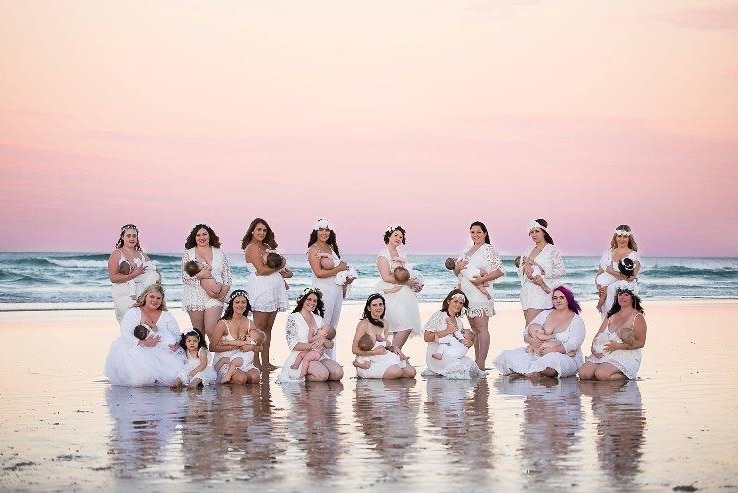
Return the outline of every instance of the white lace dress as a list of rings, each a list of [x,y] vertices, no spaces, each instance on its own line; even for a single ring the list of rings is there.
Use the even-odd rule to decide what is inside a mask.
[[[545,283],[551,290],[561,284],[566,272],[564,261],[559,251],[554,245],[547,243],[534,260],[542,268],[542,277]],[[553,307],[551,294],[546,292],[526,276],[521,266],[518,270],[518,274],[521,280],[521,290],[520,299],[523,310],[531,308],[534,309],[549,309]],[[523,257],[529,257],[535,245],[529,248],[524,252]]]
[[[183,284],[182,309],[186,311],[203,311],[206,309],[214,307],[222,307],[223,303],[220,300],[209,297],[205,291],[200,285],[200,280],[187,274],[184,269],[184,265],[190,261],[197,260],[201,263],[205,262],[203,258],[198,258],[196,254],[196,248],[194,247],[185,251],[182,258],[182,278]],[[213,257],[211,266],[211,273],[214,280],[219,283],[228,285],[232,285],[232,276],[229,264],[227,259],[223,252],[218,248],[212,247],[212,253]]]
[[[377,288],[378,292],[382,294],[385,299],[385,314],[384,318],[388,323],[390,332],[396,332],[408,330],[412,330],[412,335],[418,335],[422,333],[422,323],[420,317],[419,306],[416,293],[406,285],[402,286],[398,292],[384,294],[385,289],[398,287],[396,284],[387,283],[380,279]],[[390,271],[401,265],[392,260],[389,250],[385,248],[377,256],[386,258],[390,266]],[[398,254],[405,258],[407,256],[398,247]],[[403,266],[409,270],[411,269],[409,264]]]
[[[470,281],[468,277],[460,273],[458,277],[460,288],[464,293],[469,302],[469,309],[466,315],[470,318],[482,316],[492,316],[495,314],[494,305],[494,294],[492,284],[487,289],[492,296],[491,300],[483,293]],[[470,256],[467,256],[465,252],[462,252],[462,256],[468,260],[467,270],[471,267],[477,271],[484,270],[487,274],[499,269],[504,273],[504,268],[500,257],[498,253],[490,244],[484,243]]]
[[[337,283],[336,276],[322,278],[318,278],[311,269],[312,276],[311,277],[312,286],[321,290],[324,307],[324,322],[337,330],[342,307],[343,299],[343,287]],[[330,357],[334,359],[336,347],[334,347],[326,350],[326,354]],[[334,265],[337,265],[342,260],[331,250]]]
[[[407,362],[400,359],[400,358],[396,353],[389,351],[385,353],[380,355],[362,356],[357,357],[357,361],[371,361],[371,366],[367,369],[356,367],[356,373],[358,378],[382,378],[387,369],[392,366],[397,366],[404,369],[407,365]],[[377,342],[375,339],[374,349],[381,345],[382,346],[386,346],[386,341]]]
[[[176,351],[172,351],[169,346],[173,344],[178,344],[181,336],[178,324],[172,315],[167,311],[162,311],[158,320],[156,330],[152,329],[151,334],[160,336],[159,342],[153,347],[139,346],[139,340],[133,334],[135,327],[141,323],[141,310],[137,307],[128,309],[121,322],[121,332],[119,337],[112,342],[106,359],[104,372],[111,384],[116,385],[136,386],[153,385],[171,385],[180,373],[184,363],[184,351],[180,348]]]
[[[556,352],[551,352],[541,356],[526,351],[526,347],[503,351],[495,359],[493,363],[502,375],[513,374],[524,374],[538,372],[551,368],[556,371],[559,377],[574,376],[584,361],[581,349],[586,333],[585,325],[581,317],[575,314],[566,330],[554,334],[557,341],[562,343],[568,354],[574,352],[574,356]],[[548,316],[554,310],[544,310],[535,317],[529,324],[538,324],[543,326]],[[523,337],[527,332],[527,325],[523,332]]]
[[[287,346],[291,351],[283,366],[277,381],[278,383],[301,382],[306,379],[300,376],[300,368],[294,369],[291,368],[300,351],[294,349],[297,343],[307,343],[309,338],[310,328],[302,315],[298,312],[292,313],[288,316],[285,332],[286,331]],[[316,326],[320,329],[324,324],[323,318],[316,314],[313,314]],[[325,359],[328,357],[324,354],[321,360]]]
[[[642,357],[642,348],[636,349],[621,349],[609,353],[605,352],[599,357],[592,355],[588,356],[586,361],[593,364],[608,363],[614,366],[629,379],[635,379],[641,363]],[[643,315],[637,312],[628,326],[615,330],[611,330],[608,319],[608,325],[602,332],[595,337],[594,341],[596,344],[595,349],[599,346],[603,346],[609,341],[613,341],[619,343],[623,343],[618,334],[620,330],[627,327],[632,328],[637,317]]]
[[[439,343],[435,342],[430,342],[427,347],[426,356],[427,369],[423,372],[423,376],[431,376],[435,375],[453,379],[468,379],[486,376],[485,372],[479,369],[474,360],[466,356],[468,348],[462,344],[449,346],[445,351],[441,360],[434,359],[432,355],[438,352]],[[444,331],[447,327],[447,323],[448,315],[442,311],[438,311],[432,315],[428,322],[425,324],[424,331],[435,332]],[[458,330],[463,330],[464,327],[461,318],[457,318],[456,322]]]
[[[601,281],[608,280],[612,281],[607,284],[606,300],[601,309],[601,314],[603,319],[606,317],[607,313],[612,306],[615,300],[616,288],[614,275],[613,276],[604,272],[596,277],[597,284],[604,285]],[[606,250],[603,254],[597,267],[606,270],[609,265],[616,271],[618,271],[618,262],[613,261],[612,256],[612,250]],[[624,258],[629,258],[640,265],[642,271],[642,265],[640,257],[637,252],[632,251]],[[635,281],[637,282],[637,277]]]
[[[246,289],[252,310],[265,313],[281,311],[286,311],[289,307],[289,302],[284,279],[279,272],[274,272],[270,274],[261,276],[257,274],[256,269],[252,263],[248,262],[245,264],[250,273],[247,282]]]

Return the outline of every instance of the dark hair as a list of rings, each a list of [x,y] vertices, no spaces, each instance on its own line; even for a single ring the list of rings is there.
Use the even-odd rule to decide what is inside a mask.
[[[470,229],[475,226],[478,226],[485,234],[485,243],[490,244],[490,240],[487,228],[485,224],[480,221],[475,221],[473,222],[472,222],[469,228]]]
[[[318,289],[312,288],[308,288],[297,298],[296,302],[296,306],[292,313],[297,313],[303,308],[305,301],[310,294],[315,294],[317,298],[316,306],[312,313],[319,315],[323,317],[325,312],[324,303],[322,299],[322,292]]]
[[[392,234],[396,231],[400,231],[402,234],[402,244],[406,243],[407,236],[406,231],[402,227],[398,225],[392,229],[385,231],[384,236],[384,243],[387,245]]]
[[[208,233],[209,237],[209,246],[213,247],[220,248],[221,244],[219,238],[212,228],[207,225],[203,224],[196,224],[193,228],[187,237],[185,243],[184,248],[188,249],[192,248],[196,246],[196,236],[197,232],[201,229],[205,229]]]
[[[452,297],[458,294],[464,295],[464,300],[463,307],[468,310],[469,307],[469,303],[468,299],[461,289],[456,288],[450,291],[444,299],[442,303],[442,306],[441,310],[450,316],[448,312],[449,304]],[[460,312],[457,316],[461,316]]]
[[[581,307],[579,303],[575,299],[573,292],[565,286],[561,285],[551,290],[552,296],[555,291],[560,291],[565,297],[567,301],[567,305],[569,309],[577,314],[581,313]]]
[[[545,242],[546,242],[553,245],[554,243],[553,239],[552,238],[545,228],[548,228],[548,223],[545,219],[541,218],[535,219],[536,220],[534,221],[538,223],[544,228],[537,228],[535,229],[540,229],[543,233]],[[531,230],[533,229],[532,227]]]
[[[181,334],[181,336],[179,344],[182,348],[186,350],[186,341],[187,337],[194,336],[198,338],[198,344],[197,349],[208,347],[205,343],[203,335],[199,329],[193,327],[191,330],[185,333]]]
[[[630,226],[625,224],[621,224],[616,227],[616,231],[619,230],[623,230],[632,234],[628,238],[628,248],[633,251],[637,251],[638,247],[631,230]],[[616,237],[616,233],[613,233],[612,240],[611,238],[610,248],[613,249],[617,247]]]
[[[134,336],[135,337],[140,340],[144,340],[148,337],[149,329],[146,325],[140,324],[134,328],[133,334]]]
[[[284,259],[281,255],[275,252],[269,252],[266,256],[266,260],[265,265],[272,269],[278,269],[283,265]]]
[[[521,256],[516,256],[513,261],[514,265],[519,268],[520,266],[521,260]]]
[[[190,260],[184,264],[184,269],[185,273],[191,277],[193,277],[197,275],[201,270],[201,269],[198,263],[194,260]]]
[[[122,226],[120,232],[119,238],[115,246],[116,249],[122,247],[124,243],[123,241],[123,237],[126,230],[131,229],[135,230],[137,237],[137,242],[135,246],[134,245],[134,250],[142,251],[142,249],[140,245],[140,241],[138,237],[139,231],[137,227],[133,224],[127,224]]]
[[[235,298],[241,296],[247,299],[247,306],[243,314],[245,316],[251,311],[251,307],[246,290],[238,289],[231,293],[225,309],[223,314],[221,318],[223,320],[231,320],[234,314],[233,305]]]
[[[383,319],[386,311],[386,303],[384,297],[378,293],[374,293],[369,296],[366,301],[362,317],[361,318],[362,320],[366,319],[373,325],[384,328],[384,324]],[[385,307],[385,309],[382,313],[379,319],[374,319],[371,314],[370,307],[371,303],[377,299],[381,299]]]
[[[446,269],[451,270],[455,269],[455,259],[451,257],[450,257],[446,259],[444,265]]]
[[[621,292],[626,292],[631,295],[632,301],[631,306],[637,311],[641,313],[641,314],[645,314],[645,312],[641,305],[641,300],[639,296],[634,293],[629,289],[616,289],[616,298],[613,305],[607,313],[606,318],[608,318],[617,313],[621,310],[621,306],[617,301],[617,294]]]
[[[253,234],[254,230],[258,224],[262,224],[266,227],[267,231],[266,235],[263,241],[263,243],[273,249],[277,248],[278,245],[275,239],[274,233],[268,223],[264,219],[256,217],[250,224],[242,240],[241,250],[245,250],[248,245],[253,239]]]
[[[329,238],[326,242],[332,249],[339,258],[340,258],[339,248],[337,244],[335,231],[330,230]],[[317,241],[317,230],[312,230],[307,244],[308,248]]]

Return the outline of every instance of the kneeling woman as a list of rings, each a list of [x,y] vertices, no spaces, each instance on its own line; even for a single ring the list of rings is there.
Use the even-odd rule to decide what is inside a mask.
[[[423,375],[438,375],[453,379],[468,379],[485,376],[485,372],[479,369],[475,361],[465,355],[473,341],[468,339],[461,317],[468,308],[469,302],[461,289],[455,289],[450,291],[442,303],[441,310],[433,314],[424,327],[424,339],[428,344],[426,357],[427,371]],[[462,338],[468,342],[462,343]]]
[[[179,374],[185,362],[184,353],[179,344],[181,335],[177,322],[167,310],[164,298],[164,291],[160,284],[156,283],[145,288],[131,308],[127,310],[121,321],[121,334],[111,345],[105,364],[105,374],[110,382],[115,385],[141,386],[146,385],[172,385]],[[144,326],[139,333],[142,339],[134,335],[137,326]]]
[[[414,378],[416,374],[415,368],[410,365],[398,347],[390,346],[386,339],[389,329],[388,323],[384,320],[385,310],[385,300],[381,295],[376,293],[369,296],[366,303],[362,317],[357,326],[352,345],[352,351],[360,360],[361,366],[357,366],[357,376],[361,378],[380,378],[385,379]],[[359,341],[366,335],[373,343],[373,350],[361,350]]]
[[[586,332],[584,323],[578,312],[582,310],[569,289],[560,285],[552,291],[553,309],[541,311],[524,329],[524,342],[530,346],[504,351],[494,360],[495,367],[503,374],[520,374],[528,376],[566,377],[574,375],[584,362],[581,348]],[[538,325],[540,331],[554,337],[544,342],[541,338],[530,336],[530,331],[532,325]]]
[[[288,318],[286,328],[287,344],[291,352],[284,364],[277,383],[308,381],[337,381],[343,377],[343,369],[339,364],[323,354],[326,338],[318,334],[319,330],[325,326],[323,319],[324,307],[321,290],[315,288],[307,288],[298,296],[296,307]],[[308,365],[301,377],[301,367],[292,368],[300,352],[310,352],[317,351],[321,353],[319,358],[302,363]]]
[[[223,315],[213,329],[210,341],[210,351],[214,353],[213,363],[221,383],[233,383],[237,384],[260,383],[260,373],[253,363],[255,352],[263,349],[254,339],[251,334],[257,331],[255,323],[248,318],[251,307],[246,290],[238,289],[231,293]]]

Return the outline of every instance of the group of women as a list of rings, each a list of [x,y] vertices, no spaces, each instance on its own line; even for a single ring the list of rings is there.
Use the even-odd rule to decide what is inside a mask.
[[[401,350],[411,334],[422,334],[427,345],[427,373],[453,378],[472,378],[483,375],[490,343],[489,320],[495,314],[492,281],[506,274],[499,255],[492,245],[486,225],[476,220],[469,229],[471,243],[455,259],[453,270],[458,279],[457,288],[450,291],[439,310],[422,326],[416,292],[422,289],[422,276],[412,269],[404,249],[407,233],[401,225],[390,226],[383,235],[385,245],[377,255],[378,292],[368,298],[353,339],[352,350],[357,357],[357,376],[367,378],[413,378],[416,372]],[[561,377],[579,374],[580,378],[601,380],[634,378],[640,363],[640,352],[645,342],[646,325],[638,294],[637,277],[641,265],[633,235],[627,224],[616,227],[609,250],[604,253],[597,274],[608,273],[615,280],[609,286],[595,285],[607,300],[603,306],[603,321],[596,337],[600,343],[585,362],[581,349],[586,333],[573,292],[560,284],[566,268],[543,219],[536,219],[527,226],[532,245],[516,262],[521,283],[521,302],[525,323],[522,340],[529,346],[500,353],[493,364],[502,374]],[[237,369],[228,373],[230,383],[258,382],[261,372],[277,369],[269,360],[272,331],[277,312],[289,309],[285,279],[293,275],[285,261],[277,264],[267,258],[278,248],[274,233],[264,218],[252,220],[241,244],[249,274],[245,290],[231,290],[233,278],[218,237],[210,226],[197,223],[186,239],[182,261],[183,309],[188,313],[192,326],[202,329],[216,360],[238,350],[240,355],[248,355]],[[167,384],[176,378],[185,355],[179,344],[179,327],[167,310],[161,283],[145,285],[137,279],[145,273],[148,259],[138,242],[138,229],[129,223],[121,228],[119,240],[107,263],[118,317],[121,322],[121,335],[111,346],[105,369],[111,383],[128,385]],[[321,328],[338,327],[343,299],[355,277],[340,255],[335,229],[327,219],[317,220],[308,239],[307,261],[312,271],[312,285],[298,296],[295,308],[288,318],[285,331],[290,352],[277,381],[341,380],[344,369],[335,361],[335,345]],[[619,261],[627,257],[635,261],[635,269],[625,274],[618,270]],[[264,333],[264,340],[258,344],[243,336],[255,328]],[[138,324],[149,327],[149,336],[138,340],[133,331]],[[410,271],[410,280],[399,279],[398,266]],[[548,335],[548,340],[533,336],[533,327]],[[622,329],[632,330],[636,336],[622,340]],[[359,347],[362,338],[371,340],[371,349]],[[193,261],[200,267],[196,274],[185,266]],[[471,333],[462,338],[465,328],[462,317],[467,319]],[[473,345],[475,359],[466,356],[468,346]],[[119,268],[124,261],[135,268],[128,270]]]

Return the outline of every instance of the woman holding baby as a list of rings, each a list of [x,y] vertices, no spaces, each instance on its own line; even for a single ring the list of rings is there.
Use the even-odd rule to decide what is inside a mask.
[[[615,302],[616,292],[616,281],[622,280],[637,283],[637,277],[641,269],[641,260],[637,252],[638,247],[631,229],[628,225],[623,224],[616,228],[611,239],[610,248],[603,253],[599,264],[595,282],[600,298],[597,307],[604,319]]]
[[[521,280],[521,290],[520,299],[526,324],[530,323],[539,313],[552,308],[552,300],[551,296],[552,288],[560,283],[566,272],[563,259],[547,229],[549,225],[545,219],[537,219],[528,223],[528,234],[534,244],[526,250],[521,257],[518,269],[518,274]]]
[[[139,230],[134,224],[127,224],[121,227],[119,238],[108,260],[108,268],[109,278],[113,286],[113,298],[116,317],[119,323],[128,309],[133,306],[138,295],[142,293],[144,289],[150,285],[161,281],[161,276],[156,267],[142,249],[139,242]]]
[[[470,226],[470,234],[472,245],[463,251],[461,255],[454,263],[453,272],[458,277],[460,288],[468,301],[467,317],[472,331],[476,334],[474,343],[476,363],[481,370],[485,368],[490,342],[489,323],[490,317],[494,315],[494,297],[491,282],[501,277],[505,274],[501,259],[497,251],[492,247],[486,225],[479,221],[474,221]]]
[[[335,336],[335,330],[331,327],[326,325],[323,318],[324,310],[321,291],[316,288],[307,288],[298,296],[296,307],[287,319],[286,332],[287,344],[291,352],[284,364],[277,380],[280,383],[310,381],[329,381],[340,380],[343,376],[343,369],[337,362],[329,358],[325,353],[326,348],[332,347],[331,335]]]
[[[495,367],[503,374],[517,374],[533,377],[543,376],[552,377],[565,377],[574,375],[584,362],[581,347],[586,334],[585,325],[579,314],[581,309],[572,292],[564,286],[554,288],[551,296],[553,308],[541,311],[523,330],[523,340],[529,346],[503,351],[494,361]]]
[[[646,339],[647,327],[641,302],[637,294],[638,288],[634,282],[620,280],[615,283],[616,302],[607,314],[593,340],[591,354],[579,371],[579,378],[585,380],[622,380],[635,378],[641,363],[642,352]]]
[[[469,310],[469,303],[464,293],[459,289],[453,289],[443,300],[441,310],[433,314],[424,327],[424,339],[428,344],[426,359],[428,373],[455,379],[467,379],[484,376],[485,374],[472,359],[466,356],[468,349],[474,343],[475,335],[473,331],[465,329],[461,316],[465,310]]]
[[[392,345],[401,349],[412,332],[418,334],[422,331],[417,294],[422,288],[422,281],[417,272],[411,270],[404,249],[406,238],[406,232],[401,225],[392,225],[384,232],[384,242],[386,247],[380,251],[377,260],[377,268],[381,278],[379,285],[380,293],[384,293],[386,302],[385,306],[386,312],[385,317],[393,334]]]
[[[241,246],[250,275],[247,282],[247,289],[253,312],[253,318],[256,326],[266,334],[266,339],[259,358],[255,358],[255,364],[265,371],[275,370],[277,367],[271,364],[269,359],[272,330],[277,312],[287,310],[289,303],[284,278],[292,278],[292,272],[287,268],[283,257],[281,263],[275,265],[268,261],[269,253],[276,253],[277,244],[274,233],[266,221],[260,218],[255,218],[250,224],[243,238]]]
[[[355,269],[349,267],[345,261],[341,260],[334,228],[327,219],[319,219],[313,227],[308,243],[307,259],[312,271],[312,286],[320,290],[325,308],[324,322],[328,325],[337,329],[343,301],[351,284],[357,277]],[[335,346],[326,351],[329,358],[335,358]]]
[[[223,305],[232,284],[232,276],[229,264],[226,256],[220,248],[221,244],[218,236],[210,226],[203,224],[197,224],[192,229],[185,241],[185,251],[182,258],[182,280],[184,284],[182,302],[182,307],[188,314],[193,327],[201,328],[210,340],[213,330],[223,311]]]

